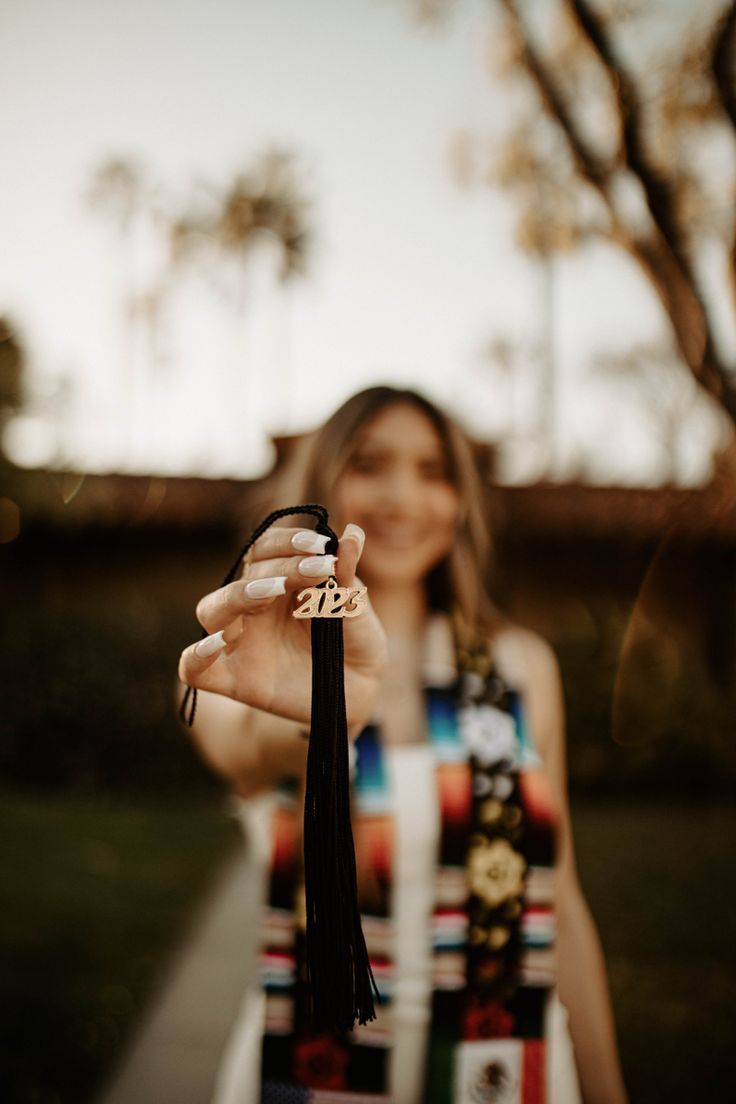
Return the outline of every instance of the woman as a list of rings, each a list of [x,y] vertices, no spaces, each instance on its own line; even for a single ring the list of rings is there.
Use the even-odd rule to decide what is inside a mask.
[[[434,1100],[619,1104],[626,1101],[600,944],[577,880],[567,804],[562,691],[553,652],[539,637],[502,619],[486,595],[489,539],[480,484],[468,443],[455,423],[413,391],[374,387],[353,397],[308,441],[277,504],[323,502],[340,537],[337,560],[325,555],[324,539],[308,529],[273,527],[253,546],[244,579],[203,597],[196,613],[209,635],[181,655],[180,677],[202,691],[193,733],[204,755],[253,809],[265,809],[276,838],[266,929],[266,997],[248,994],[221,1086],[222,1101],[255,1101],[262,1053],[263,1099],[320,1099],[319,1090],[340,1090],[343,1100],[393,1100],[398,1104]],[[298,794],[306,763],[311,661],[305,624],[290,617],[297,591],[334,573],[340,585],[353,585],[358,564],[371,601],[366,613],[344,622],[346,699],[354,756],[353,821],[366,942],[385,999],[376,1020],[343,1041],[312,1035],[300,1016],[297,988],[301,928],[284,906],[298,895]],[[285,1095],[293,1083],[314,1087],[315,1095]]]

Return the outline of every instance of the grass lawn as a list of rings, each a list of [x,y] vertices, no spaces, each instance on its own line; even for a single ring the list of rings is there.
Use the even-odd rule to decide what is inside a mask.
[[[736,883],[733,842],[736,837],[736,809],[721,806],[643,803],[575,803],[573,819],[581,878],[600,930],[607,958],[625,1072],[633,1104],[684,1101],[712,1104],[733,1100],[736,1066],[733,1008]]]
[[[220,806],[118,805],[66,799],[34,799],[5,794],[0,891],[0,965],[3,983],[0,1005],[0,1099],[8,1104],[81,1104],[91,1098],[120,1055],[127,1037],[165,971],[171,956],[238,833]],[[736,811],[722,807],[669,805],[637,801],[630,804],[575,802],[574,823],[581,877],[598,924],[607,955],[626,1076],[633,1104],[688,1100],[709,1104],[732,1099],[736,1068],[732,1009],[735,881],[731,842],[736,838]]]
[[[3,983],[0,1004],[0,1099],[8,1104],[80,1104],[90,1098],[119,1055],[123,1045],[167,965],[198,904],[237,835],[236,825],[224,815],[221,805],[190,807],[165,805],[125,806],[59,798],[33,799],[5,794],[2,799],[4,829],[0,838],[0,974]]]

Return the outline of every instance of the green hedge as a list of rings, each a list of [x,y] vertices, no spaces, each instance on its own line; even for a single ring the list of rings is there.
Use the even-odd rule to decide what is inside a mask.
[[[226,559],[222,537],[209,549],[188,548],[186,561],[173,559],[168,545],[147,544],[145,550],[120,543],[98,545],[83,539],[27,564],[20,547],[9,565],[1,631],[5,687],[0,725],[0,774],[8,786],[39,790],[128,796],[209,793],[218,784],[201,762],[173,713],[174,674],[180,649],[198,636],[193,613],[196,598],[215,583]],[[652,633],[627,636],[629,611],[621,602],[601,598],[553,641],[560,659],[568,709],[569,769],[571,788],[576,793],[658,791],[676,793],[734,793],[736,753],[732,736],[736,694],[717,690],[697,663],[681,655],[672,641]]]

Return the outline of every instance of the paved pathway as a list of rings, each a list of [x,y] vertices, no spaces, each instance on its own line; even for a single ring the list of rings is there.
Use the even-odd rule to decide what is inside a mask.
[[[251,969],[255,947],[257,898],[251,854],[243,845],[225,867],[176,960],[168,980],[157,997],[127,1055],[99,1099],[99,1104],[207,1104],[211,1099],[216,1071]]]

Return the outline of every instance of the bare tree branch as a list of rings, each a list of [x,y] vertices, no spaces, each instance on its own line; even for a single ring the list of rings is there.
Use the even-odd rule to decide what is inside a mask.
[[[602,193],[607,173],[605,168],[586,146],[583,138],[578,132],[572,114],[567,110],[563,97],[559,95],[538,54],[531,45],[526,34],[522,19],[514,0],[500,0],[517,33],[522,63],[532,77],[543,105],[550,116],[557,121],[566,137],[575,168],[579,175],[598,191]]]
[[[720,20],[718,29],[714,38],[711,65],[712,74],[719,93],[722,106],[736,132],[736,49],[736,2],[733,2]]]
[[[650,163],[643,137],[643,127],[634,84],[622,63],[617,57],[603,23],[584,0],[562,0],[581,32],[595,52],[610,78],[620,119],[623,142],[622,154],[624,163],[638,178],[643,188],[651,216],[661,235],[669,245],[685,277],[689,277],[689,263],[680,227],[673,209],[674,194],[670,181]]]
[[[626,164],[639,180],[645,193],[648,208],[658,232],[655,246],[657,258],[672,307],[669,312],[678,343],[689,367],[701,384],[723,403],[732,418],[736,422],[736,391],[728,373],[720,362],[708,325],[707,312],[697,285],[683,232],[674,207],[675,189],[671,180],[651,164],[643,137],[643,127],[634,83],[615,53],[603,23],[584,0],[563,0],[604,66],[613,76],[612,82],[622,123]],[[719,38],[720,50],[716,46],[726,92],[720,95],[736,110],[729,63],[731,38],[736,18],[736,3],[730,9]],[[642,241],[640,245],[643,261],[648,251]]]
[[[711,60],[711,70],[714,82],[719,95],[721,105],[736,133],[736,0],[733,1],[722,18],[713,42],[713,48]],[[729,251],[729,273],[732,297],[736,305],[736,219],[735,217]]]
[[[613,89],[623,141],[621,160],[642,185],[653,229],[645,236],[628,228],[618,215],[612,189],[618,166],[606,165],[590,151],[550,73],[531,42],[515,0],[500,0],[520,42],[520,61],[533,82],[545,110],[561,130],[566,140],[576,173],[596,190],[605,203],[612,221],[612,237],[638,264],[657,293],[670,321],[675,339],[685,362],[699,383],[721,403],[736,424],[736,388],[718,357],[710,334],[707,314],[694,277],[675,209],[672,182],[651,164],[644,145],[643,128],[633,82],[615,56],[604,26],[583,0],[562,0],[583,40],[591,47],[605,71]]]

